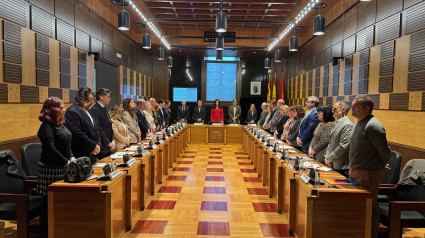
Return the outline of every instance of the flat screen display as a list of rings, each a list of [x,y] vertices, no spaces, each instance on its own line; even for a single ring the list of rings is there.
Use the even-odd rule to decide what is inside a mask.
[[[197,92],[198,88],[188,88],[174,87],[173,90],[173,101],[178,102],[184,101],[189,102],[197,102]]]
[[[207,84],[206,91],[207,101],[213,101],[218,98],[221,101],[232,101],[236,96],[236,86],[237,64],[235,63],[207,63]]]

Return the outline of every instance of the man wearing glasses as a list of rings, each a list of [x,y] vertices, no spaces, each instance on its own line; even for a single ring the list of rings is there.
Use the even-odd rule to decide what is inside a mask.
[[[96,155],[99,154],[101,148],[100,147],[101,143],[99,133],[98,124],[93,116],[92,117],[88,110],[94,102],[94,97],[93,93],[91,89],[87,87],[82,87],[77,91],[75,98],[75,103],[66,110],[65,117],[65,124],[67,128],[71,131],[72,135],[71,148],[73,153],[76,158],[86,156],[90,158],[92,163],[96,161]]]
[[[307,110],[306,114],[301,123],[297,139],[297,143],[301,148],[302,146],[302,152],[308,154],[308,151],[311,140],[312,140],[314,131],[317,126],[320,122],[317,115],[317,109],[316,109],[319,103],[319,99],[315,96],[311,96],[307,98],[306,105]]]

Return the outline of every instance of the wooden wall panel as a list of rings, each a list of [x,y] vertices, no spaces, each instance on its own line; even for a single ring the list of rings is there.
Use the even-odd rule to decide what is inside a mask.
[[[93,55],[89,56],[87,54],[86,59],[86,64],[87,82],[87,86],[93,89],[94,89],[94,70],[95,66],[94,57]]]
[[[50,62],[49,60],[50,66],[50,87],[60,88],[60,67],[59,48],[59,41],[51,38],[49,40],[50,58]]]
[[[48,98],[48,87],[44,87],[40,86],[39,89],[39,101],[40,103],[44,103],[45,99]]]
[[[36,77],[35,46],[35,33],[32,31],[26,28],[22,28],[22,78],[22,84],[27,85],[36,85]]]
[[[408,110],[420,111],[422,108],[422,92],[409,92],[409,105]]]
[[[10,114],[14,112],[14,108],[15,104],[0,104],[0,128],[2,129],[2,133],[0,133],[0,141],[4,141],[13,139],[14,137],[14,130],[13,126],[10,126],[14,124],[13,116]]]
[[[20,88],[19,84],[15,84],[11,83],[9,84],[8,85],[8,102],[11,103],[19,103],[20,101]]]
[[[50,42],[48,37],[45,37],[44,35],[36,33],[36,50],[41,51],[47,53],[51,52],[50,51],[49,42]]]
[[[390,94],[389,105],[389,109],[394,110],[408,110],[409,104],[409,93],[392,93]]]
[[[379,93],[379,80],[380,50],[380,45],[376,45],[378,46],[371,47],[370,50],[370,61],[369,74],[368,89],[368,93],[371,94]]]
[[[78,81],[78,49],[74,47],[71,47],[70,50],[70,63],[71,61],[70,70],[70,75],[71,85],[71,89],[77,89],[79,88]]]
[[[424,8],[425,10],[425,3],[423,0],[422,2],[418,4],[413,7],[406,10],[403,15],[405,19],[404,35],[405,34],[410,34],[417,31],[424,29],[425,19]]]
[[[399,93],[407,92],[408,70],[409,51],[410,39],[410,35],[407,35],[396,39],[395,54],[394,63],[398,66],[394,68],[394,78],[395,78],[393,86],[393,91]]]
[[[3,21],[4,20],[0,19],[0,83],[4,82],[4,80],[3,75],[4,77],[3,70],[3,39]]]

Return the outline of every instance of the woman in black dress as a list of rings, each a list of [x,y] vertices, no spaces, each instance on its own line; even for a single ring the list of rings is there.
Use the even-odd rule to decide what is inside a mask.
[[[70,131],[63,125],[65,121],[64,115],[65,111],[64,106],[61,99],[55,97],[51,97],[46,99],[40,112],[39,119],[42,123],[37,134],[42,144],[42,149],[39,167],[39,174],[36,189],[37,195],[43,196],[47,196],[47,186],[53,183],[64,179],[65,172],[64,167],[73,156],[71,149],[71,140],[72,136]]]

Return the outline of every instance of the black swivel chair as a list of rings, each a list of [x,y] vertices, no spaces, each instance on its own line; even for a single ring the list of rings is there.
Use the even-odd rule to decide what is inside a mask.
[[[402,228],[406,227],[411,228],[425,228],[425,185],[422,180],[421,176],[417,178],[409,178],[408,180],[414,184],[406,185],[399,185],[396,187],[380,187],[379,193],[388,195],[389,199],[389,202],[380,202],[378,203],[381,213],[380,219],[382,223],[388,227],[389,238],[396,238],[401,237],[402,232]],[[419,175],[425,172],[425,159],[414,159],[409,161],[403,169],[402,174],[407,174],[404,170],[417,171]],[[412,167],[413,163],[416,167]],[[425,174],[421,175],[425,176]]]
[[[4,151],[0,151],[0,219],[7,220],[17,220],[17,238],[25,238],[28,234],[28,224],[30,220],[40,215],[44,202],[43,197],[30,195],[26,192],[31,190],[30,187],[35,185],[35,181],[31,181],[24,179],[25,175],[20,165],[13,152],[9,150]],[[13,174],[17,171],[22,171],[20,176]],[[13,172],[10,168],[14,168]]]
[[[384,184],[394,184],[398,183],[400,171],[400,167],[402,158],[401,154],[395,151],[391,151],[391,156],[388,162],[389,166],[392,169],[384,172],[382,176],[381,182],[382,186]]]
[[[22,166],[25,172],[28,177],[28,179],[33,179],[35,180],[38,175],[39,164],[38,166],[38,164],[40,160],[42,148],[40,143],[31,143],[23,146],[21,148],[20,153],[21,151]]]

